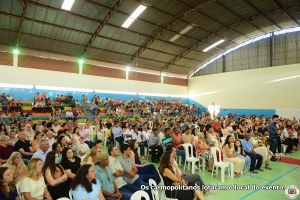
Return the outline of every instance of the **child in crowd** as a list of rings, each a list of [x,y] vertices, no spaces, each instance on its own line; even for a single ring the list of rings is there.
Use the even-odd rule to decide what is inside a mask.
[[[241,141],[237,139],[236,141],[235,139],[234,148],[235,146],[236,156],[241,158],[245,160],[244,169],[243,168],[243,173],[246,173],[251,161],[250,157],[248,155],[247,156],[243,150]]]

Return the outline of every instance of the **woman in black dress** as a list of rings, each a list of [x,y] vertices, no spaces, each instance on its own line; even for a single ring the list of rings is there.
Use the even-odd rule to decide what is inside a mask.
[[[181,189],[175,190],[165,190],[165,194],[167,198],[175,198],[179,200],[193,200],[195,196],[196,197],[201,200],[205,200],[204,199],[202,192],[197,188],[195,187],[201,187],[196,184],[197,183],[191,182],[187,182],[183,179],[181,178],[180,173],[178,167],[174,162],[174,158],[170,151],[168,151],[163,154],[158,170],[162,177],[164,182],[164,186],[170,186],[181,185],[177,187],[190,186],[189,190],[179,190]]]
[[[70,185],[68,181],[68,177],[63,168],[58,162],[58,156],[57,152],[53,151],[52,151],[47,154],[44,165],[43,166],[42,173],[44,177],[47,188],[50,194],[53,199],[58,199],[64,197],[69,198],[69,195]]]
[[[70,185],[77,172],[81,165],[81,159],[78,157],[73,155],[73,152],[71,148],[67,147],[63,149],[62,153],[62,157],[61,164],[65,171],[68,177]]]

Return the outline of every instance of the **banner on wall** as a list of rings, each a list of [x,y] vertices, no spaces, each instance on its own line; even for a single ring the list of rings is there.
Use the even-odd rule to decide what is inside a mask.
[[[215,118],[214,117],[219,115],[220,113],[220,105],[208,105],[208,110],[211,116],[211,118]]]

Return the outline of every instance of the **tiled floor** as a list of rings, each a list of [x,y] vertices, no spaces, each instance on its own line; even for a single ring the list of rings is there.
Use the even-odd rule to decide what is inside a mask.
[[[264,172],[260,172],[257,174],[247,173],[238,178],[229,178],[225,173],[225,182],[221,182],[220,171],[218,176],[211,177],[211,173],[207,171],[196,171],[196,173],[199,173],[205,184],[213,186],[222,185],[227,186],[227,187],[236,185],[239,186],[246,185],[250,184],[250,190],[223,190],[217,191],[217,193],[211,196],[206,196],[205,199],[208,200],[259,200],[280,200],[289,199],[285,194],[285,190],[252,190],[252,185],[261,186],[275,186],[277,185],[282,186],[285,188],[290,185],[296,185],[300,190],[300,166],[279,162],[271,162],[272,171],[265,169],[263,164]],[[300,159],[300,151],[293,154],[286,156],[290,158]],[[107,152],[105,146],[102,151]],[[157,168],[159,164],[154,164]],[[299,196],[295,199],[300,199],[300,194]],[[147,163],[151,163],[151,161],[146,161]],[[187,172],[191,173],[191,169]],[[161,193],[159,190],[159,197]],[[179,168],[183,171],[182,167]]]

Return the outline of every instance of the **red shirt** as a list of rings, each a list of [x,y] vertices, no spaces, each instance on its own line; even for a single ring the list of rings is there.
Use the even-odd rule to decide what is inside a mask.
[[[15,150],[13,146],[11,145],[7,145],[7,147],[0,146],[0,158],[3,160],[7,160],[10,156]]]
[[[221,127],[219,123],[215,123],[211,126],[215,129],[213,130],[218,133],[221,132]]]
[[[182,137],[181,134],[175,135],[177,134],[173,134],[172,136],[176,142],[181,142],[182,141]],[[176,149],[182,146],[182,144],[177,144],[173,146],[176,148]]]

